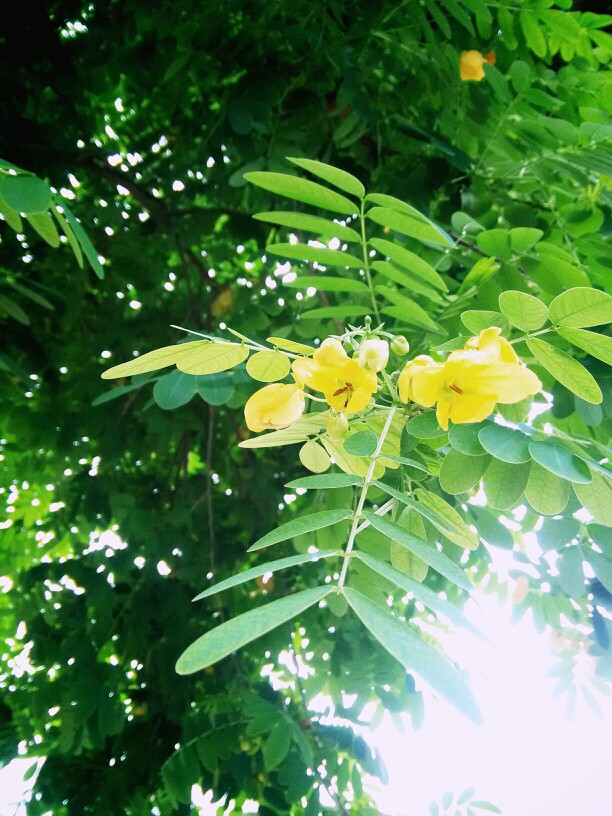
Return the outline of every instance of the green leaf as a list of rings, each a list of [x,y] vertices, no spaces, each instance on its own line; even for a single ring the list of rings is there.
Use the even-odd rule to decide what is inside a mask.
[[[418,508],[420,513],[424,505],[434,514],[427,516],[435,527],[452,542],[465,549],[473,550],[477,548],[479,543],[477,534],[473,532],[455,509],[449,505],[447,501],[441,497],[422,488],[415,491],[418,501]]]
[[[328,470],[331,465],[331,461],[329,456],[325,449],[317,442],[313,440],[308,440],[301,448],[299,452],[299,458],[306,469],[318,474]]]
[[[436,245],[452,246],[453,242],[449,238],[446,233],[420,214],[416,218],[413,213],[408,214],[383,207],[374,207],[367,211],[368,218],[378,224],[423,242]]]
[[[560,554],[558,564],[558,569],[559,573],[558,577],[559,583],[565,593],[575,600],[577,600],[583,597],[586,589],[584,580],[583,559],[581,548],[576,546],[572,546],[563,550]]]
[[[283,243],[267,246],[266,253],[282,257],[304,261],[311,263],[314,262],[327,266],[340,267],[347,267],[360,270],[363,266],[363,260],[342,251],[323,248],[314,247],[307,244],[295,244]]]
[[[297,230],[301,230],[314,233],[318,236],[328,238],[334,238],[350,243],[361,243],[361,236],[354,230],[348,227],[318,216],[290,211],[273,211],[254,214],[253,218],[260,221],[271,223]]]
[[[355,177],[347,172],[327,164],[322,163],[311,159],[286,157],[288,161],[337,187],[343,191],[362,199],[365,195],[365,189],[362,183]]]
[[[503,334],[509,332],[509,324],[507,318],[499,312],[483,310],[467,310],[462,313],[460,317],[462,322],[468,330],[476,334],[480,333],[483,330],[492,327],[497,327],[501,329]]]
[[[478,233],[476,237],[476,243],[479,248],[487,254],[501,259],[505,259],[510,256],[511,252],[510,237],[509,231],[504,229],[496,228]]]
[[[480,481],[490,461],[490,456],[469,456],[451,448],[442,462],[439,475],[440,485],[445,492],[454,495],[466,492],[476,486]]]
[[[585,556],[587,561],[591,564],[596,576],[604,587],[612,594],[612,561],[603,555],[592,550],[585,550]]]
[[[287,557],[260,565],[239,573],[213,585],[196,596],[193,601],[197,601],[242,584],[268,573],[273,573],[294,566],[315,562],[321,559],[342,555],[342,550],[324,550],[316,553],[309,552]]]
[[[556,475],[569,481],[585,484],[592,481],[591,473],[587,464],[559,443],[548,441],[529,442],[529,453],[533,459],[545,468]]]
[[[374,289],[389,301],[395,305],[390,307],[386,307],[382,310],[384,314],[388,314],[405,324],[414,325],[429,329],[435,332],[444,334],[445,332],[429,315],[427,311],[411,299],[406,297],[396,290],[384,285],[377,285]]]
[[[419,439],[431,439],[443,436],[446,432],[438,425],[435,411],[430,411],[418,415],[409,420],[405,427],[407,433]]]
[[[298,517],[281,525],[257,540],[248,550],[250,552],[259,550],[275,544],[315,530],[334,525],[352,516],[354,512],[349,508],[322,511]]]
[[[16,233],[23,233],[23,225],[21,217],[18,212],[8,205],[0,194],[0,214],[8,224]]]
[[[425,261],[417,255],[402,247],[390,241],[374,238],[369,242],[375,249],[389,258],[396,264],[421,278],[422,280],[443,291],[447,291],[448,288],[437,271]]]
[[[191,674],[212,665],[248,643],[267,633],[283,623],[294,618],[308,608],[318,603],[334,590],[328,586],[309,589],[271,602],[262,607],[256,608],[231,619],[209,631],[199,638],[186,649],[177,661],[176,670],[179,675]]]
[[[526,341],[529,349],[541,365],[557,380],[569,390],[589,403],[598,404],[602,402],[603,397],[598,384],[588,370],[580,363],[565,352],[539,339],[531,338]]]
[[[483,456],[486,452],[479,439],[479,434],[482,429],[488,427],[491,423],[487,421],[479,423],[472,423],[453,425],[450,428],[448,434],[449,441],[453,448],[469,456]]]
[[[518,424],[526,421],[529,415],[533,402],[533,397],[529,397],[512,404],[498,404],[498,410],[504,419],[515,424]]]
[[[349,604],[358,617],[375,638],[407,671],[416,673],[436,692],[476,723],[480,723],[482,718],[473,696],[464,678],[448,659],[420,637],[414,631],[354,589],[346,588],[344,593]]]
[[[525,488],[525,496],[531,506],[537,512],[544,515],[556,515],[562,512],[566,506],[569,498],[569,482],[557,476],[550,471],[544,468],[536,462],[532,462],[529,479]]]
[[[370,525],[387,537],[409,550],[450,581],[463,589],[470,591],[472,586],[464,571],[443,553],[437,550],[435,546],[420,538],[389,519],[377,515],[371,511],[365,511],[363,515]]]
[[[284,760],[288,754],[292,739],[291,735],[291,731],[287,723],[281,720],[276,722],[263,745],[262,750],[265,771],[269,772],[277,768]]]
[[[193,341],[186,343],[163,347],[139,356],[130,361],[116,365],[102,373],[102,379],[120,378],[157,370],[173,365],[181,354],[188,355],[193,349],[205,344],[209,341]]]
[[[309,310],[300,315],[301,320],[321,320],[338,318],[340,319],[353,318],[367,315],[372,313],[372,308],[368,307],[353,305],[347,302],[347,305],[338,306],[324,307]]]
[[[592,480],[590,484],[574,484],[574,491],[578,499],[585,509],[593,516],[594,520],[600,524],[612,527],[612,478],[597,471],[592,471]]]
[[[61,196],[57,196],[61,206],[64,216],[74,233],[83,252],[96,276],[100,279],[104,279],[104,270],[98,257],[98,254],[87,234],[77,219],[70,210],[65,201]]]
[[[612,297],[605,292],[588,287],[576,287],[563,292],[554,299],[550,305],[549,312],[551,321],[564,327],[581,328],[603,324],[612,323]]]
[[[368,295],[370,290],[366,284],[360,280],[356,280],[348,278],[317,276],[300,276],[294,280],[287,282],[283,282],[283,286],[299,289],[306,289],[312,287],[320,291],[349,292],[361,293]]]
[[[520,499],[528,482],[530,471],[530,463],[516,464],[509,464],[498,459],[493,459],[489,465],[483,477],[483,486],[489,505],[498,510],[507,510],[514,506]]]
[[[51,203],[51,191],[49,185],[41,179],[33,175],[5,175],[0,182],[0,194],[5,202],[15,211],[22,214],[42,213],[47,211]]]
[[[315,348],[304,344],[279,337],[272,336],[267,338],[267,342],[276,347],[293,353],[302,354],[306,356],[310,356],[314,353]]]
[[[378,438],[376,434],[370,430],[364,430],[350,435],[345,438],[343,444],[344,448],[350,455],[359,457],[370,456],[374,453],[378,444]]]
[[[53,206],[52,211],[69,243],[75,257],[80,268],[83,269],[83,254],[79,243],[73,230],[66,220],[62,211],[58,206]]]
[[[286,483],[286,487],[293,489],[303,488],[304,489],[329,489],[342,488],[359,485],[363,483],[362,477],[352,475],[344,473],[334,473],[321,475],[302,477]]]
[[[412,273],[404,270],[400,270],[397,266],[387,261],[373,261],[371,264],[371,269],[386,278],[413,293],[425,295],[431,301],[441,304],[443,301],[438,292],[420,278]]]
[[[246,364],[246,370],[250,377],[257,381],[269,383],[281,380],[290,372],[291,368],[290,361],[284,354],[273,351],[260,351],[252,355],[248,360]]]
[[[0,311],[4,311],[15,320],[25,325],[29,325],[30,321],[28,316],[24,310],[16,303],[11,299],[4,296],[5,295],[0,295]]]
[[[491,423],[479,432],[479,440],[485,450],[497,459],[513,464],[525,463],[530,461],[529,443],[530,437],[518,430],[513,429],[497,424]]]
[[[192,398],[196,392],[196,382],[195,378],[180,371],[175,370],[159,378],[155,384],[153,391],[153,396],[158,406],[164,410],[172,410],[187,404]]]
[[[479,629],[472,624],[458,607],[442,598],[434,591],[383,561],[361,551],[356,551],[354,555],[371,569],[404,591],[409,593],[431,610],[444,616],[455,625],[466,629],[479,636],[483,637]]]
[[[528,64],[521,60],[515,60],[511,65],[509,73],[511,81],[517,94],[525,92],[530,87],[531,74],[531,70]],[[504,34],[506,34],[505,25],[501,24]]]
[[[429,569],[428,565],[411,551],[392,541],[390,545],[390,557],[392,566],[398,571],[420,583],[424,581],[427,576]],[[422,518],[413,508],[405,507],[396,520],[398,524],[421,539],[426,539],[426,529]]]
[[[518,291],[503,291],[499,297],[499,306],[501,311],[508,319],[512,325],[524,331],[533,331],[544,325],[548,316],[548,308],[539,299],[531,295]]]
[[[33,228],[44,241],[53,248],[57,248],[60,244],[60,237],[54,222],[51,216],[48,212],[43,212],[26,215],[27,220]]]
[[[325,426],[328,418],[328,411],[304,415],[287,429],[274,431],[245,440],[239,443],[239,447],[250,448],[275,447],[304,442],[311,435],[319,433]]]
[[[511,228],[509,232],[511,246],[513,250],[521,254],[532,248],[543,236],[543,231],[539,229],[525,227]]]
[[[574,345],[596,358],[612,366],[612,338],[606,335],[601,334],[580,329],[560,327],[558,331],[559,335]]]
[[[528,47],[540,58],[544,58],[547,53],[547,45],[545,37],[533,11],[524,9],[519,12],[519,22]]]
[[[229,402],[235,391],[230,375],[222,373],[220,377],[218,374],[195,376],[194,378],[196,382],[196,390],[200,397],[210,405],[215,406],[223,405]]]
[[[270,192],[317,207],[346,215],[359,215],[359,209],[355,203],[345,197],[318,184],[295,176],[271,172],[253,172],[244,174],[244,178],[249,182]]]
[[[177,368],[185,373],[199,375],[218,373],[235,367],[245,360],[249,356],[249,351],[245,346],[236,344],[205,341],[198,346],[194,348],[187,354],[181,354],[176,361]]]

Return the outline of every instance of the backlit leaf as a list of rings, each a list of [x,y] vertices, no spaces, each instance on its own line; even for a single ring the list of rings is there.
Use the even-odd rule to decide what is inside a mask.
[[[406,214],[383,207],[374,207],[367,211],[367,216],[376,223],[400,233],[424,242],[436,245],[452,246],[452,242],[443,231],[438,228],[431,222],[423,217],[417,218],[410,214]]]
[[[363,185],[357,178],[345,171],[327,164],[314,160],[302,158],[295,158],[287,157],[288,161],[297,166],[330,183],[345,192],[360,198],[365,197],[365,189]]]
[[[279,526],[256,541],[248,550],[249,552],[259,550],[294,537],[335,524],[353,515],[353,511],[349,508],[322,511],[298,517]]]
[[[187,356],[195,349],[207,345],[209,341],[193,341],[190,342],[163,347],[139,356],[130,361],[116,365],[102,373],[101,378],[106,379],[111,379],[131,376],[161,369],[174,364],[182,356]]]
[[[612,322],[612,297],[605,292],[588,287],[576,287],[560,294],[550,303],[549,312],[551,321],[565,327],[580,328],[605,324]]]
[[[447,287],[438,272],[425,261],[417,255],[402,247],[390,241],[374,238],[369,242],[375,249],[391,259],[395,263],[418,276],[431,285],[443,291],[447,291]]]
[[[267,246],[266,253],[287,258],[309,262],[315,262],[326,266],[341,267],[347,267],[360,270],[363,266],[363,260],[344,252],[323,248],[314,247],[307,244],[296,243],[296,244],[283,243]]]
[[[191,350],[188,354],[180,356],[176,362],[177,368],[185,373],[201,375],[216,373],[230,369],[238,365],[248,357],[249,351],[245,346],[236,344],[209,342],[205,341],[202,345]]]
[[[434,514],[427,516],[437,529],[441,532],[451,541],[461,547],[471,550],[478,548],[478,536],[468,526],[458,512],[441,497],[422,488],[415,491],[418,501],[418,508],[426,507]]]
[[[185,650],[178,660],[176,666],[177,673],[181,675],[190,674],[212,665],[248,643],[274,629],[281,624],[296,617],[300,613],[324,599],[334,588],[325,586],[309,589],[279,599],[230,619],[201,636]]]
[[[532,331],[541,328],[544,324],[548,316],[548,308],[538,298],[520,291],[504,291],[499,297],[499,304],[501,312],[506,316],[512,325],[524,331]]]
[[[306,469],[314,473],[321,473],[329,469],[331,463],[329,455],[323,447],[317,442],[313,440],[308,440],[301,448],[299,452],[299,458]]]
[[[612,338],[606,335],[600,334],[596,332],[587,331],[583,329],[560,327],[558,331],[559,335],[571,343],[594,357],[601,360],[609,365],[612,365]]]
[[[283,354],[275,351],[260,351],[252,355],[248,360],[246,364],[246,370],[250,377],[257,381],[269,383],[281,380],[289,373],[291,367],[289,359]]]
[[[565,352],[537,338],[530,338],[526,342],[529,349],[541,365],[557,380],[569,390],[587,402],[597,404],[602,402],[603,397],[598,384],[588,370],[579,362]]]
[[[592,515],[596,522],[600,524],[612,527],[612,478],[597,471],[593,470],[591,484],[574,484],[574,490],[578,499],[585,509]]]
[[[27,220],[33,228],[44,241],[53,248],[57,248],[60,244],[59,234],[51,215],[46,211],[41,213],[33,213],[25,216]]]
[[[357,215],[359,210],[356,204],[345,197],[314,182],[294,176],[271,172],[252,172],[244,174],[244,178],[249,182],[270,192],[317,207],[346,215]]]

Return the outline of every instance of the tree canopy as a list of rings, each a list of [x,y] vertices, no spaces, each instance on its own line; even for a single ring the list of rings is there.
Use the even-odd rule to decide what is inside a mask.
[[[20,755],[45,756],[28,814],[190,814],[192,784],[234,800],[234,813],[254,799],[261,814],[378,813],[361,781],[366,773],[385,779],[384,764],[351,728],[368,702],[376,714],[409,712],[416,728],[441,695],[477,721],[478,708],[469,688],[469,665],[457,667],[443,654],[444,630],[467,625],[461,609],[471,590],[507,594],[495,568],[496,551],[511,551],[516,616],[531,610],[537,628],[554,630],[559,650],[558,686],[571,711],[579,701],[596,708],[612,677],[612,494],[608,458],[612,410],[611,267],[608,245],[612,168],[609,16],[571,0],[381,2],[348,4],[326,0],[222,3],[58,0],[5,22],[0,78],[11,92],[0,114],[0,324],[2,537],[0,762]],[[543,388],[509,400],[499,390],[487,415],[440,413],[441,397],[425,400],[405,362],[426,354],[436,366],[481,349],[494,328],[500,363],[531,371]],[[336,392],[315,385],[306,409],[261,436],[258,390],[280,382],[299,401],[301,369],[325,382],[317,353],[334,336],[356,359],[350,365],[379,408],[348,407],[357,383],[345,376]],[[359,348],[365,339],[392,345],[388,373],[369,358]],[[308,706],[318,693],[326,696],[340,724],[326,725]]]

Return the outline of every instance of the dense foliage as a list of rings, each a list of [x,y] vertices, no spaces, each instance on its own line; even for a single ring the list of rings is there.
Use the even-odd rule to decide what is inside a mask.
[[[606,466],[612,403],[609,297],[612,279],[606,248],[612,170],[609,17],[570,2],[453,0],[406,3],[272,2],[83,4],[66,0],[6,25],[1,80],[12,92],[2,111],[0,206],[4,219],[0,257],[2,487],[7,513],[2,526],[0,620],[4,642],[0,743],[3,762],[20,753],[46,757],[29,813],[190,813],[192,783],[234,799],[238,814],[246,799],[255,799],[261,814],[376,813],[361,785],[364,772],[385,776],[379,760],[350,728],[368,701],[378,713],[409,711],[416,726],[424,715],[420,675],[407,672],[340,602],[311,608],[193,676],[176,675],[175,661],[203,631],[271,602],[291,602],[328,575],[327,559],[256,578],[191,604],[212,583],[264,562],[246,549],[280,523],[352,506],[354,486],[302,493],[284,485],[305,475],[314,454],[249,441],[241,409],[256,388],[243,362],[227,370],[145,371],[110,388],[99,376],[109,366],[186,338],[170,324],[237,343],[227,327],[261,344],[269,337],[310,346],[371,316],[410,339],[410,357],[440,349],[444,357],[489,326],[499,326],[544,385],[539,414],[518,438],[504,438],[499,425],[452,425],[447,435],[426,411],[397,431],[398,468],[433,502],[442,501],[478,539],[465,556],[447,526],[405,517],[410,533],[442,543],[442,554],[481,590],[505,593],[491,562],[497,547],[514,551],[517,615],[531,608],[537,627],[555,630],[559,652],[559,685],[572,708],[578,696],[595,706],[612,673],[609,612],[612,607],[611,483]],[[325,202],[294,194],[310,169],[289,164],[286,156],[314,158],[348,172],[371,192],[365,261],[371,278],[317,253],[359,243],[330,223]],[[467,593],[445,574],[392,550],[386,529],[372,531],[368,556],[460,606]],[[349,584],[376,604],[394,596],[394,610],[435,645],[444,625],[392,584],[355,565]],[[279,542],[278,558],[344,546],[331,525]],[[344,724],[331,726],[307,709],[318,693],[326,695]],[[471,79],[462,79],[462,52],[485,54]],[[338,189],[338,175],[317,180],[330,191]],[[483,476],[485,502],[470,503]],[[524,420],[525,411],[503,413],[511,423]],[[548,329],[546,339],[521,337]],[[539,547],[525,544],[535,528]],[[329,220],[308,223],[306,212]]]

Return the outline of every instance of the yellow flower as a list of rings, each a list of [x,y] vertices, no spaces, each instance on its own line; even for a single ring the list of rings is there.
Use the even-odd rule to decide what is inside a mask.
[[[384,369],[387,364],[389,356],[389,345],[387,341],[379,338],[371,338],[363,341],[359,349],[358,361],[361,366],[373,372],[378,372]]]
[[[501,335],[501,329],[493,327],[468,340],[464,350],[451,353],[444,364],[435,362],[425,354],[408,363],[400,375],[398,382],[400,397],[403,402],[413,401],[428,408],[437,404],[436,414],[439,425],[446,431],[450,419],[456,424],[482,421],[492,413],[497,403],[508,404],[518,402],[538,392],[542,384],[535,374],[521,364],[511,345]]]
[[[292,369],[296,381],[313,390],[322,392],[327,402],[332,408],[347,414],[356,413],[364,409],[377,389],[376,373],[364,369],[356,359],[349,358],[340,342],[328,337],[314,353],[312,359],[301,358],[293,362]]]
[[[268,429],[280,429],[288,427],[303,414],[305,406],[305,397],[299,383],[289,384],[282,384],[276,383],[265,386],[254,393],[247,402],[244,410],[247,427],[252,431],[259,432]]]
[[[481,81],[485,75],[483,65],[485,59],[481,53],[475,50],[470,50],[460,54],[460,77],[462,81]]]

